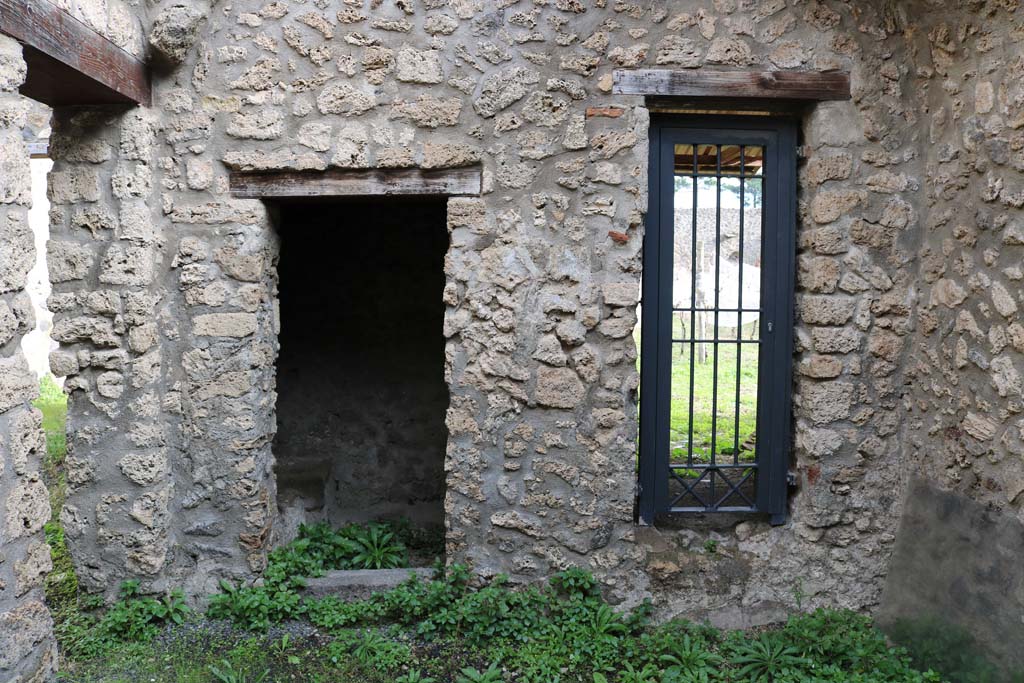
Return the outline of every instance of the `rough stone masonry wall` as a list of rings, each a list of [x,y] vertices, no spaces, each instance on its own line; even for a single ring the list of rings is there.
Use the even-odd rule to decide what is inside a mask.
[[[38,387],[35,375],[30,371],[20,346],[22,336],[35,326],[33,309],[24,286],[35,257],[33,237],[27,218],[27,210],[31,202],[29,156],[22,134],[31,105],[16,93],[27,72],[19,43],[0,35],[0,680],[16,682],[43,681],[55,666],[55,646],[51,636],[52,622],[42,596],[42,581],[51,567],[50,552],[41,532],[51,513],[49,495],[40,475],[41,459],[45,452],[40,413],[29,403],[37,394]]]
[[[49,304],[55,315],[53,337],[63,346],[50,358],[54,374],[69,376],[68,501],[61,515],[83,586],[92,591],[111,590],[129,576],[143,577],[154,591],[167,586],[158,580],[170,566],[185,567],[174,578],[194,595],[213,591],[205,582],[211,569],[249,573],[260,570],[274,488],[269,482],[269,444],[273,428],[273,387],[259,378],[273,370],[275,332],[268,292],[274,287],[273,235],[253,227],[265,218],[260,206],[254,205],[232,225],[195,229],[196,218],[187,209],[174,214],[166,231],[153,198],[161,159],[157,159],[154,111],[70,110],[55,112],[51,151],[55,167],[50,177],[51,229],[48,263],[54,288]],[[227,532],[233,540],[234,555],[208,542]],[[193,166],[189,182],[199,183]]]
[[[438,168],[482,164],[484,195],[449,200],[445,337],[449,391],[446,511],[450,560],[471,562],[478,572],[531,580],[576,563],[605,579],[611,598],[630,602],[653,593],[662,609],[734,624],[773,619],[802,592],[804,603],[870,607],[878,600],[902,492],[901,399],[922,228],[916,203],[923,141],[905,35],[916,35],[918,17],[889,2],[746,0],[628,2],[624,0],[375,0],[240,2],[159,12],[151,38],[171,65],[156,76],[153,110],[110,119],[101,155],[57,162],[70,187],[56,211],[89,265],[57,288],[69,308],[57,317],[76,349],[59,359],[78,370],[69,419],[77,478],[65,512],[73,551],[91,589],[109,588],[120,577],[140,575],[153,590],[183,582],[193,596],[214,589],[217,577],[245,578],[258,569],[273,538],[274,316],[276,242],[266,206],[228,198],[227,169]],[[633,526],[637,372],[633,339],[646,194],[647,111],[641,98],[612,95],[612,70],[640,66],[845,69],[853,75],[854,100],[818,106],[803,122],[794,468],[800,473],[788,524],[773,529],[759,522],[642,531]],[[127,233],[120,203],[137,204],[126,192],[149,200],[152,236]],[[91,127],[64,127],[68,140],[87,142]],[[107,267],[134,272],[131,280],[104,281]],[[719,553],[702,552],[708,536],[719,540]],[[102,209],[95,219],[74,216]]]
[[[1024,273],[1024,57],[1024,13],[1016,0],[967,3],[968,13],[949,3],[931,3],[924,22],[907,36],[916,66],[914,86],[921,94],[919,114],[925,144],[922,208],[925,235],[920,246],[919,296],[916,305],[918,321],[912,365],[908,366],[908,382],[914,387],[905,404],[908,447],[913,469],[939,484],[1024,521],[1024,355],[1024,322],[1021,314]]]

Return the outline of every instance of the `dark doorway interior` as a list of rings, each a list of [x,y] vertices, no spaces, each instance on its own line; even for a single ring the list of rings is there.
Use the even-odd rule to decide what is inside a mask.
[[[325,518],[334,524],[389,518],[406,518],[421,528],[443,524],[445,425],[448,391],[444,378],[443,302],[444,258],[448,243],[444,200],[386,200],[303,203],[282,206],[278,221],[280,237],[279,292],[281,321],[277,381],[277,434],[274,444],[279,501],[286,527]]]

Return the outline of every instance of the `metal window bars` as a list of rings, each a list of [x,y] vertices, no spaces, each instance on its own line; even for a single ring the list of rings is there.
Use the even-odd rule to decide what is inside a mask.
[[[768,512],[776,523],[785,519],[789,437],[795,214],[795,127],[784,121],[743,122],[696,120],[687,127],[671,120],[652,120],[650,211],[644,245],[644,281],[642,304],[639,516],[642,523],[652,523],[658,514],[700,512]]]
[[[671,342],[688,361],[686,411],[685,463],[675,456],[675,447],[669,461],[669,512],[709,511],[714,510],[751,511],[756,510],[756,429],[741,437],[741,403],[744,345],[760,345],[759,331],[754,338],[743,339],[745,313],[754,321],[761,315],[760,300],[756,308],[743,306],[745,257],[751,250],[747,248],[748,181],[763,183],[763,146],[708,144],[674,144],[674,216],[677,230],[681,226],[679,204],[689,194],[689,251],[681,254],[678,245],[687,241],[674,237],[676,252],[672,285],[675,290],[680,270],[689,277],[688,305],[677,305],[679,292],[673,291],[672,313],[690,318],[682,337],[673,334]],[[735,268],[727,268],[735,279],[735,293],[727,305],[723,301],[723,189],[739,205],[728,213],[736,233]],[[696,422],[706,425],[707,415],[694,414],[699,400],[696,376],[707,372],[697,366],[704,345],[710,345],[711,369],[710,444],[705,434],[694,435]],[[702,246],[702,215],[707,213],[708,184],[713,185],[713,251],[708,264]],[[733,384],[731,415],[720,401],[729,387],[719,385],[725,363],[732,363]],[[722,335],[726,314],[735,316],[735,337],[729,340]],[[709,314],[711,337],[705,339],[707,327],[698,314]],[[730,420],[732,435],[721,433],[721,421]],[[726,358],[721,352],[724,344],[734,348],[734,357]],[[736,179],[734,186],[722,188],[725,178]],[[722,448],[722,437],[730,438],[731,448]],[[752,211],[763,213],[763,203],[757,202]],[[741,440],[751,443],[752,448],[741,450]],[[743,421],[756,423],[756,402],[752,419]],[[760,252],[759,235],[753,251]],[[679,398],[673,390],[673,402]]]

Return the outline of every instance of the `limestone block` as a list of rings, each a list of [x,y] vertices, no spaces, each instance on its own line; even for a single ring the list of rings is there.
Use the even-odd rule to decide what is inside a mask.
[[[186,176],[188,187],[194,190],[204,190],[209,188],[213,183],[213,169],[212,165],[209,161],[201,159],[189,159],[186,165]]]
[[[119,213],[119,220],[120,228],[118,232],[118,237],[123,240],[127,240],[141,246],[146,246],[159,242],[160,237],[147,204],[142,200],[130,200],[122,203]]]
[[[750,46],[740,38],[736,37],[727,38],[723,37],[713,40],[707,52],[706,61],[712,63],[740,66],[745,66],[754,62]]]
[[[265,254],[261,252],[253,253],[244,253],[233,247],[224,247],[215,251],[214,260],[229,277],[244,282],[257,282],[267,275]]]
[[[980,441],[990,441],[995,437],[999,425],[989,418],[974,412],[968,412],[961,424],[964,431],[972,437]]]
[[[956,281],[946,278],[942,278],[935,283],[931,288],[930,303],[931,306],[941,305],[950,308],[955,308],[962,304],[967,297],[967,293]]]
[[[3,35],[0,39],[0,92],[15,92],[24,83],[27,72],[27,67],[22,55],[22,47],[15,39]]]
[[[799,414],[817,425],[826,424],[849,418],[854,398],[854,386],[848,382],[834,381],[820,383],[806,380],[800,382],[798,386],[798,393],[801,409]]]
[[[105,238],[104,231],[114,230],[117,226],[117,218],[106,207],[98,206],[94,208],[76,209],[69,220],[72,227],[84,230],[88,230],[93,239]]]
[[[807,324],[836,326],[845,324],[852,318],[856,305],[856,300],[849,297],[814,295],[807,295],[800,298],[798,308],[801,320]]]
[[[376,96],[371,92],[358,90],[344,81],[335,81],[327,85],[317,97],[317,104],[319,111],[323,114],[337,114],[345,116],[357,116],[363,114],[377,106]]]
[[[814,195],[811,204],[811,215],[814,221],[819,224],[825,224],[833,222],[850,211],[864,200],[866,195],[863,191],[845,190],[823,190]]]
[[[474,108],[479,115],[485,118],[492,117],[521,99],[527,94],[528,86],[538,83],[540,78],[538,73],[522,67],[513,67],[487,77],[482,82],[479,95],[473,102]]]
[[[129,347],[134,353],[143,354],[153,347],[158,342],[158,329],[155,323],[148,323],[141,325],[132,327],[129,331]]]
[[[622,282],[620,283],[607,283],[602,286],[603,297],[606,304],[610,306],[630,308],[636,307],[639,302],[639,282]]]
[[[193,321],[193,333],[199,336],[227,337],[240,338],[255,334],[257,327],[257,319],[255,315],[250,313],[213,313],[197,316]]]
[[[74,242],[50,240],[47,244],[47,265],[51,282],[58,283],[84,279],[88,276],[95,262],[95,256],[93,248],[87,244],[83,245]]]
[[[427,128],[436,128],[444,126],[454,126],[458,124],[462,108],[462,101],[459,97],[447,98],[438,98],[428,94],[419,96],[415,101],[396,100],[392,105],[390,117],[394,119],[409,119],[417,126]]]
[[[557,367],[564,367],[567,363],[567,358],[557,337],[551,334],[542,336],[538,343],[537,348],[532,357],[546,364]]]
[[[1004,354],[993,359],[990,365],[992,385],[996,388],[999,397],[1009,397],[1020,398],[1024,389],[1024,382],[1012,359]]]
[[[154,492],[148,492],[143,494],[132,503],[130,515],[137,521],[148,528],[152,528],[165,526],[169,512],[169,505],[171,490],[169,486]]]
[[[444,77],[441,54],[438,50],[417,50],[409,46],[405,46],[397,52],[395,76],[399,81],[405,82],[429,84],[441,83]]]
[[[50,519],[51,511],[48,492],[44,484],[34,474],[28,480],[20,480],[10,492],[6,501],[6,511],[4,523],[6,538],[12,540],[32,535],[42,530],[43,526]]]
[[[578,406],[583,400],[586,394],[586,389],[575,372],[568,368],[559,368],[542,366],[537,369],[537,381],[535,395],[537,404],[557,408],[572,409]]]
[[[101,195],[99,174],[96,169],[87,167],[73,167],[53,171],[48,175],[47,194],[50,202],[54,204],[72,204],[78,202],[94,202],[99,201]]]
[[[87,316],[80,316],[69,318],[60,318],[55,320],[51,335],[54,340],[63,344],[71,344],[79,342],[90,342],[96,346],[107,347],[115,347],[120,345],[120,338],[114,330],[112,321],[106,318]]]
[[[455,143],[436,143],[426,142],[423,147],[423,159],[420,167],[427,169],[442,168],[453,168],[469,166],[479,163],[481,156],[481,151],[477,146]]]
[[[143,285],[150,284],[155,276],[154,252],[149,248],[140,246],[128,246],[120,244],[112,244],[107,250],[100,267],[99,281],[104,284],[121,285]]]
[[[197,7],[187,3],[174,3],[163,8],[153,22],[149,35],[149,43],[157,53],[172,64],[181,64],[196,40],[200,27],[205,20],[205,13]]]
[[[859,349],[861,345],[863,337],[862,333],[853,328],[827,327],[815,327],[812,331],[812,343],[814,350],[820,353],[850,353]]]
[[[489,521],[495,526],[516,531],[534,538],[542,538],[546,536],[544,525],[541,520],[531,515],[514,510],[507,510],[492,514]]]
[[[35,398],[38,392],[37,382],[35,376],[29,368],[22,352],[20,350],[14,355],[7,358],[0,358],[0,413],[22,405]]]
[[[74,354],[58,350],[50,353],[49,358],[50,371],[57,377],[62,377],[77,374],[79,370],[77,358]]]
[[[1015,317],[1018,311],[1018,306],[1013,296],[1002,282],[996,281],[992,283],[990,292],[993,304],[997,312],[1001,315],[1007,318],[1011,318]]]
[[[30,158],[20,132],[8,129],[0,131],[0,204],[9,204],[14,203],[27,206],[31,203],[31,183]]]
[[[24,476],[30,472],[30,458],[44,453],[46,446],[45,436],[42,430],[42,419],[41,414],[36,408],[27,407],[14,414],[9,423],[6,443],[12,469],[17,476]]]
[[[839,280],[840,270],[839,263],[836,259],[824,256],[817,257],[802,255],[798,261],[798,283],[801,288],[816,293],[833,293]]]
[[[569,101],[563,97],[544,92],[536,91],[529,95],[522,109],[522,114],[525,119],[541,127],[553,128],[560,125],[566,118],[570,111]]]
[[[24,557],[15,563],[15,594],[20,597],[33,588],[41,586],[45,577],[53,568],[50,549],[46,543],[35,541],[30,543]]]
[[[808,161],[803,174],[803,180],[810,185],[819,185],[830,180],[843,180],[850,177],[852,170],[852,156],[846,152],[841,154],[819,155],[814,156]]]
[[[330,149],[332,140],[332,127],[330,124],[318,122],[309,122],[301,126],[298,132],[297,139],[298,143],[309,148],[319,152],[324,152]]]
[[[124,391],[124,378],[121,372],[113,371],[108,371],[97,376],[96,381],[96,390],[99,395],[105,398],[114,399],[120,398]]]
[[[11,669],[30,654],[38,646],[50,637],[52,623],[49,611],[43,603],[37,600],[30,600],[5,613],[0,613],[0,672]]]
[[[262,108],[254,111],[244,111],[233,114],[226,131],[229,136],[242,139],[263,140],[273,140],[279,138],[283,134],[284,121],[282,113],[278,109]]]

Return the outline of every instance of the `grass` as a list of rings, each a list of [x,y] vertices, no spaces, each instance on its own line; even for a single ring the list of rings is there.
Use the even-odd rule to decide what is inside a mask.
[[[394,647],[384,646],[386,659],[387,649],[396,650],[431,674],[438,681],[453,681],[463,667],[486,668],[487,663],[477,654],[452,642],[429,643],[411,634],[391,629],[346,629],[330,635],[292,624],[257,635],[233,629],[222,623],[196,621],[183,627],[170,629],[151,642],[126,644],[100,659],[78,663],[58,675],[58,683],[220,683],[286,683],[392,683],[403,668],[366,666],[352,653],[369,634],[378,634]]]
[[[165,627],[153,637],[115,643],[98,656],[72,663],[57,678],[63,683],[115,683],[141,681],[153,683],[262,683],[298,681],[344,683],[405,683],[428,680],[437,683],[471,683],[475,681],[534,683],[831,683],[939,683],[940,675],[914,670],[905,651],[890,646],[867,617],[843,610],[818,610],[809,614],[793,614],[785,624],[748,631],[726,632],[680,620],[654,625],[647,606],[631,612],[616,612],[602,600],[592,577],[576,569],[556,575],[546,587],[512,590],[500,582],[476,589],[467,586],[468,572],[453,567],[454,573],[429,583],[414,581],[361,602],[347,603],[325,597],[307,614],[308,620],[279,623],[263,633],[248,632],[227,622],[198,618]],[[482,676],[490,666],[497,675]]]
[[[67,486],[64,465],[67,451],[66,436],[67,397],[51,375],[45,375],[40,382],[40,395],[32,404],[42,412],[42,424],[46,440],[47,449],[42,468],[43,479],[50,493],[51,517],[44,528],[47,541],[50,546],[53,569],[46,579],[45,590],[47,601],[59,628],[62,616],[75,608],[77,602],[78,584],[59,519],[60,512],[66,497]]]
[[[735,449],[755,433],[757,410],[758,352],[757,344],[742,344],[742,351],[738,353],[736,344],[720,344],[718,348],[717,398],[715,394],[715,373],[714,355],[711,345],[706,345],[707,353],[706,360],[701,361],[700,354],[693,360],[692,395],[693,399],[692,442],[693,457],[696,462],[710,462],[713,433],[715,450],[720,462],[723,455],[730,457]],[[691,354],[689,345],[675,344],[672,349],[670,427],[670,445],[673,463],[680,464],[686,462],[691,435],[690,407],[691,403]],[[754,461],[755,450],[741,451],[740,459],[747,462]],[[682,325],[676,317],[673,335],[677,339],[683,337]],[[738,424],[736,406],[737,373],[739,378]],[[746,340],[751,336],[746,328],[743,335]],[[639,330],[636,341],[639,349]]]

